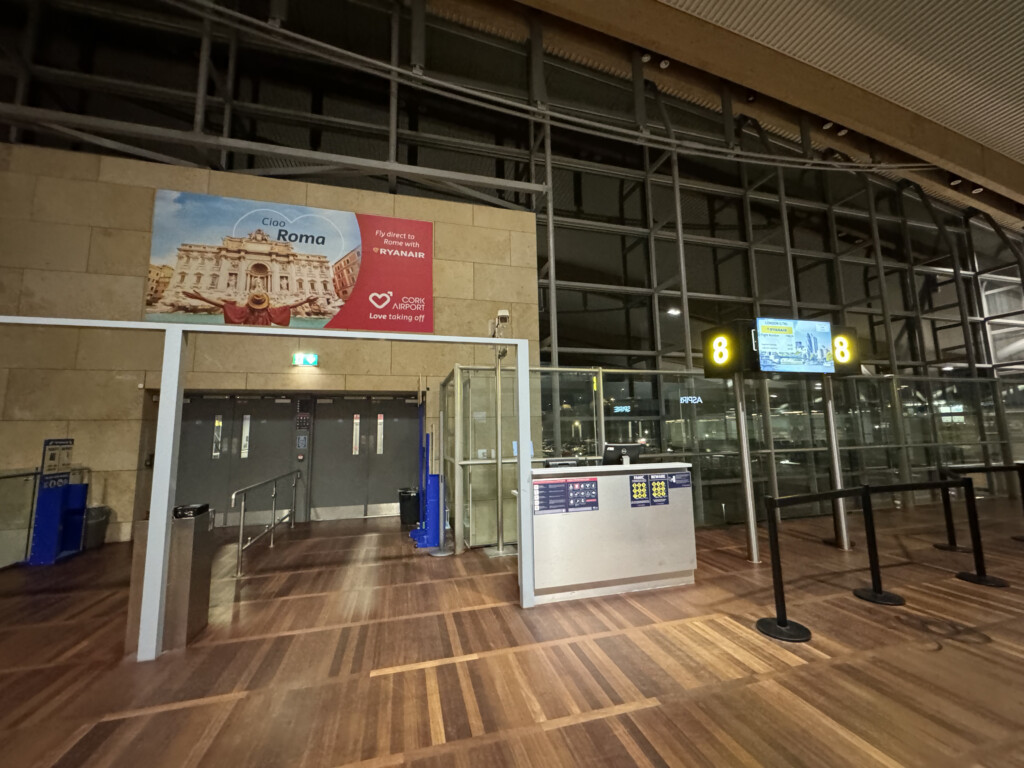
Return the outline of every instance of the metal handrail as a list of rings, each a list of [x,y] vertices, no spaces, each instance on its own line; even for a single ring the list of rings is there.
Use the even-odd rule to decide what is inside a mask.
[[[230,503],[231,508],[235,507],[236,497],[241,495],[236,572],[236,578],[240,578],[243,574],[243,551],[267,534],[271,534],[269,548],[274,548],[274,533],[277,525],[288,521],[293,529],[295,524],[295,515],[298,481],[301,477],[301,469],[293,471],[265,480],[237,490],[232,493]],[[246,504],[246,496],[248,492],[267,485],[272,485],[271,497],[272,503],[271,520],[259,534],[244,541],[244,535]],[[288,513],[278,520],[277,515],[277,483],[288,477],[292,478],[292,503]]]

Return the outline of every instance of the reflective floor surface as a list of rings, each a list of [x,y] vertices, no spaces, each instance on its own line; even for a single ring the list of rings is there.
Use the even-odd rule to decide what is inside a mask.
[[[849,591],[868,582],[860,516],[850,518],[856,549],[846,554],[819,543],[831,527],[827,519],[784,521],[782,543],[790,616],[813,630],[812,642],[793,646],[767,639],[752,628],[754,621],[773,612],[770,565],[745,562],[742,528],[699,531],[697,585],[545,606],[525,611],[517,607],[516,559],[489,559],[479,552],[439,559],[415,552],[395,520],[329,522],[284,533],[272,552],[257,544],[247,555],[248,577],[233,579],[234,549],[226,543],[215,566],[210,625],[192,647],[144,665],[121,659],[128,598],[129,545],[111,545],[49,569],[0,571],[0,764],[7,766],[388,766],[756,766],[1024,766],[1024,544],[1008,537],[1024,531],[1018,502],[981,503],[988,571],[1011,581],[1010,589],[985,588],[952,578],[972,564],[971,556],[937,551],[930,545],[944,537],[939,510],[879,511],[884,587],[907,598],[904,608],[880,607],[854,598]]]

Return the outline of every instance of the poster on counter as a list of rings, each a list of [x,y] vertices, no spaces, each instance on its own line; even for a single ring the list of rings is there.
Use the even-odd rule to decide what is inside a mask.
[[[158,189],[154,209],[152,242],[146,294],[146,320],[160,322],[269,326],[317,329],[360,330],[431,333],[433,329],[433,224],[429,222]]]
[[[650,485],[648,475],[630,475],[630,503],[631,507],[644,507],[651,506]]]
[[[652,506],[663,505],[667,505],[669,501],[668,491],[669,483],[667,474],[652,474],[648,476],[648,483],[651,501]]]

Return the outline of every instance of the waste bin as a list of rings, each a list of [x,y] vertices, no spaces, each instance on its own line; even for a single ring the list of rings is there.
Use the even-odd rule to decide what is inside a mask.
[[[208,619],[215,535],[208,503],[174,507],[172,514],[171,534],[165,623],[165,646],[171,648],[181,647],[191,640],[207,625]]]
[[[419,491],[415,488],[404,488],[399,490],[400,519],[403,526],[416,526],[419,522]]]
[[[109,507],[103,506],[87,508],[85,515],[85,524],[82,549],[87,550],[101,547],[104,543],[107,530],[112,511]]]

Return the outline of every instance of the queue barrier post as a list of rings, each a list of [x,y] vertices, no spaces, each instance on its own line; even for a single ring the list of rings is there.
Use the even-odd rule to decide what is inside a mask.
[[[862,511],[865,527],[865,537],[868,551],[871,580],[871,588],[865,587],[854,589],[853,594],[859,598],[879,605],[892,606],[904,605],[906,601],[901,595],[885,591],[882,587],[881,575],[876,538],[870,487],[866,485],[862,489]]]
[[[965,490],[965,498],[974,557],[975,569],[974,573],[966,571],[957,573],[956,578],[968,582],[991,587],[1008,587],[1010,583],[1000,578],[987,575],[982,548],[981,535],[976,503],[973,480],[969,478],[963,478],[963,486]]]
[[[768,496],[766,500],[766,507],[774,594],[776,613],[775,617],[769,617],[758,619],[755,625],[757,630],[768,637],[787,642],[808,642],[811,638],[811,632],[806,626],[793,621],[789,621],[786,610],[779,544],[777,516],[779,507],[775,498]]]
[[[950,489],[948,485],[944,485],[941,489],[943,508],[947,537],[947,542],[933,544],[934,548],[945,551],[964,553],[970,553],[972,550],[968,547],[958,546],[953,518],[950,494]]]

